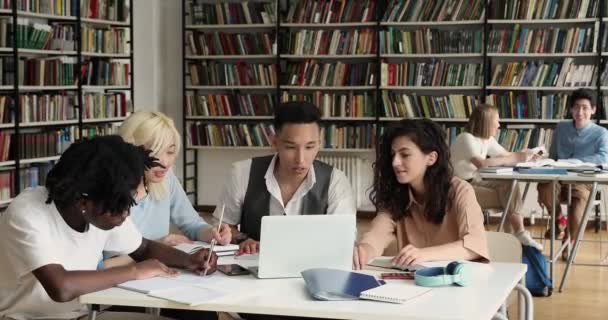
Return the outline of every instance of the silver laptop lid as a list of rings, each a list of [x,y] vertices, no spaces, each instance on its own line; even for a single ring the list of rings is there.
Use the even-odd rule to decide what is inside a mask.
[[[262,218],[259,259],[259,267],[256,274],[260,278],[272,278],[301,277],[300,272],[306,269],[322,267],[348,270],[352,269],[352,255],[353,247],[356,236],[356,215],[300,215],[298,216],[266,216]]]

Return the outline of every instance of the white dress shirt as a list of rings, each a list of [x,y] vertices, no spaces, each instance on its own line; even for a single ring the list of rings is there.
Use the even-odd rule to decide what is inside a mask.
[[[241,220],[242,207],[248,186],[252,160],[248,159],[233,163],[230,177],[227,181],[214,214],[215,219],[219,219],[221,206],[225,204],[225,210],[223,219],[223,223],[234,225],[240,224]],[[299,215],[303,204],[303,199],[307,192],[311,190],[316,180],[314,167],[311,167],[306,177],[286,205],[283,202],[279,185],[274,175],[274,169],[277,158],[276,153],[266,172],[265,176],[266,188],[270,194],[269,215]],[[328,192],[328,207],[327,214],[356,214],[356,203],[352,189],[345,174],[339,170],[333,167]]]

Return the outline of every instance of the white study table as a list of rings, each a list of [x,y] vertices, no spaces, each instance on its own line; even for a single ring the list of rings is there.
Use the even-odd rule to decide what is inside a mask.
[[[79,301],[84,304],[95,305],[114,305],[226,312],[292,316],[338,319],[371,320],[414,319],[420,320],[441,319],[491,319],[512,291],[525,277],[526,265],[509,263],[493,263],[488,265],[483,265],[475,273],[476,280],[471,287],[448,286],[434,289],[429,293],[402,304],[395,304],[363,300],[349,301],[316,301],[309,296],[302,278],[279,279],[257,279],[250,275],[234,277],[228,277],[217,272],[211,276],[236,279],[248,289],[241,292],[211,300],[194,307],[151,297],[144,294],[117,288],[112,288],[80,296]],[[531,299],[524,299],[530,316],[533,308]],[[232,258],[220,258],[220,264],[230,263]],[[377,273],[381,272],[367,270],[366,273]]]
[[[497,174],[479,173],[479,177],[484,180],[508,180],[512,182],[507,205],[502,215],[498,230],[501,231],[506,218],[506,213],[511,204],[513,191],[518,182],[548,182],[552,183],[552,200],[551,221],[555,221],[555,209],[557,204],[556,183],[571,184],[592,184],[592,189],[586,204],[578,231],[574,239],[573,247],[569,256],[559,287],[559,291],[562,292],[570,268],[575,258],[589,218],[597,192],[597,188],[599,184],[608,184],[608,177],[600,175],[594,176],[582,176],[574,172],[570,172],[566,175],[544,174],[524,174],[514,171],[513,173],[503,174]],[[560,255],[565,248],[565,243],[556,254],[554,250],[554,240],[550,242],[550,277],[553,284],[554,282],[554,264],[556,257]],[[555,224],[550,222],[551,238],[555,240]]]

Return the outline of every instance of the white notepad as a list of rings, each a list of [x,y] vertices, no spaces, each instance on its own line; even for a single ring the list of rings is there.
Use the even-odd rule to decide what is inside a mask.
[[[409,300],[416,298],[429,292],[431,288],[417,286],[412,284],[394,284],[391,283],[361,292],[360,297],[362,299],[372,300],[393,303],[404,303]]]

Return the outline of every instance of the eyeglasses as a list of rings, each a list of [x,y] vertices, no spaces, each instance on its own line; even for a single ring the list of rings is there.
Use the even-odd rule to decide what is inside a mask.
[[[590,111],[594,108],[592,106],[588,105],[576,105],[576,104],[571,107],[571,110],[576,111]]]

